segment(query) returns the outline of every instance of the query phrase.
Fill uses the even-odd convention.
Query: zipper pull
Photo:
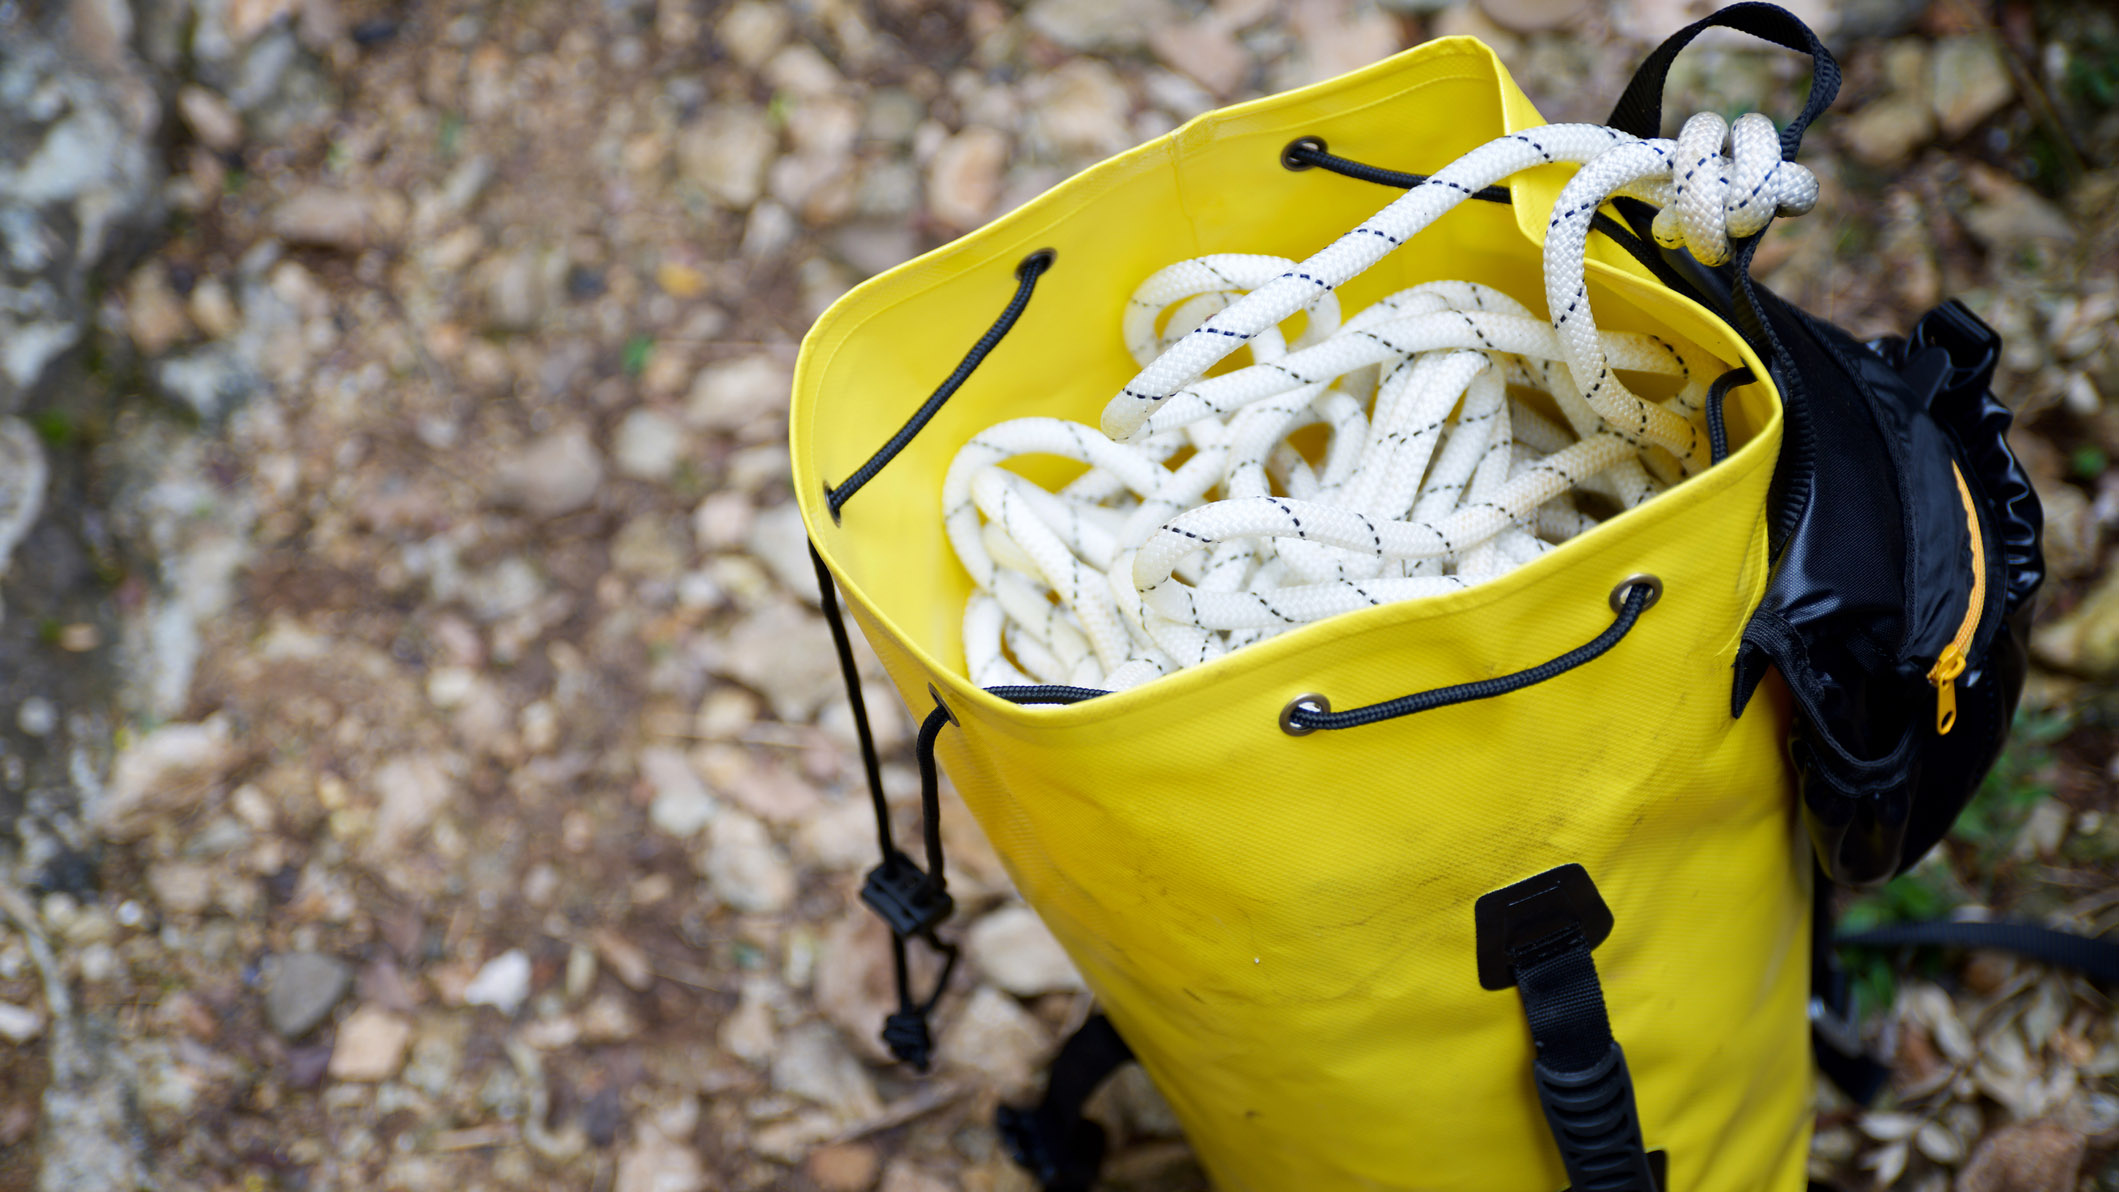
[[[1957,715],[1955,681],[1966,668],[1965,658],[1954,647],[1945,651],[1927,677],[1937,689],[1936,731],[1938,735],[1946,735],[1953,729]]]

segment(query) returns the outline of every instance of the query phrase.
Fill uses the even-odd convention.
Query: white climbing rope
[[[960,450],[944,480],[947,536],[975,585],[963,622],[969,677],[982,686],[1050,683],[1121,690],[1312,621],[1375,605],[1449,592],[1505,573],[1597,523],[1597,513],[1637,505],[1708,464],[1702,414],[1709,370],[1660,337],[1596,329],[1583,273],[1587,239],[1596,208],[1617,194],[1656,204],[1655,239],[1715,265],[1777,214],[1800,214],[1815,204],[1818,184],[1806,168],[1782,160],[1772,122],[1752,113],[1734,125],[1702,113],[1674,139],[1641,140],[1599,125],[1551,125],[1499,138],[1453,162],[1306,261],[1226,253],[1177,262],[1143,280],[1125,309],[1120,334],[1142,369],[1103,410],[1102,430],[1048,417],[1011,420],[981,431]],[[1336,290],[1477,190],[1552,161],[1582,166],[1557,199],[1543,247],[1548,322],[1502,292],[1471,281],[1428,282],[1391,295],[1342,321]],[[1087,468],[1055,493],[1001,466],[1021,455],[1060,455]],[[1670,378],[1671,398],[1650,401],[1627,390],[1617,371]],[[1241,348],[1251,363],[1209,378],[1206,373]],[[1291,341],[1281,325],[1299,312],[1305,322]]]

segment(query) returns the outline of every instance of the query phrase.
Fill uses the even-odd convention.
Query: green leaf
[[[622,358],[622,366],[626,375],[637,377],[643,372],[653,352],[654,342],[649,336],[637,335],[628,340],[624,348]]]

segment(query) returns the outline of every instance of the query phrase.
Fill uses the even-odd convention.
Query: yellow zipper
[[[1966,656],[1983,612],[1986,590],[1984,546],[1976,511],[1968,486],[1957,464],[1952,462],[1953,475],[1965,510],[1972,551],[1973,584],[1968,608],[1953,640],[1938,657],[1926,679],[1938,690],[1936,729],[1938,735],[1947,735],[1954,726],[1956,715],[1955,681],[1966,668]]]

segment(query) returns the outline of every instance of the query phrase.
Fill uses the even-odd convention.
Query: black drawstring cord
[[[1614,623],[1589,642],[1547,662],[1510,675],[1426,691],[1343,712],[1332,712],[1319,696],[1298,697],[1282,714],[1282,726],[1293,735],[1305,735],[1312,731],[1353,728],[1460,703],[1502,696],[1543,682],[1597,658],[1619,643],[1634,627],[1642,613],[1661,596],[1661,581],[1645,576],[1632,578],[1622,583],[1623,601],[1619,603]]]
[[[881,778],[879,761],[856,664],[830,572],[812,542],[810,551],[817,577],[821,607],[826,616],[834,640],[855,728],[877,824],[878,835],[886,860],[895,854],[890,821]]]
[[[983,334],[948,377],[899,430],[865,463],[837,487],[826,486],[826,505],[836,523],[845,503],[898,455],[942,408],[1014,326],[1032,297],[1038,278],[1052,267],[1055,255],[1052,249],[1042,249],[1026,257],[1017,265],[1018,289],[997,320]]]
[[[1333,173],[1378,185],[1404,190],[1409,190],[1430,181],[1431,175],[1391,170],[1330,154],[1321,138],[1306,135],[1290,143],[1282,152],[1282,164],[1289,169],[1321,168]],[[1666,284],[1689,293],[1654,248],[1618,221],[1599,211],[1592,214],[1591,226],[1618,245]],[[1470,198],[1501,204],[1512,204],[1512,192],[1504,186],[1492,185],[1470,194]]]
[[[953,899],[947,894],[939,820],[939,783],[932,750],[941,728],[953,719],[940,704],[922,727],[918,743],[928,873],[896,848],[873,735],[849,638],[829,571],[812,543],[811,553],[819,584],[820,603],[832,633],[860,746],[874,812],[881,863],[866,875],[860,898],[890,927],[899,1010],[888,1017],[881,1036],[893,1055],[924,1073],[932,1062],[933,1042],[929,1019],[958,963],[958,948],[938,938],[934,930],[954,912]],[[931,996],[920,1002],[911,993],[906,941],[917,936],[945,958],[944,968]]]
[[[924,1073],[931,1064],[933,1045],[930,1019],[957,965],[958,947],[939,938],[935,929],[952,915],[955,906],[947,889],[940,821],[939,778],[934,753],[940,731],[955,719],[940,701],[923,723],[917,739],[916,750],[922,788],[923,829],[928,867],[926,873],[890,843],[887,827],[878,832],[883,861],[867,875],[861,894],[863,902],[882,918],[892,931],[893,961],[900,1008],[887,1018],[881,1037],[894,1056]],[[913,996],[906,945],[911,938],[919,938],[946,959],[932,992],[922,1001]]]
[[[1720,464],[1727,458],[1728,444],[1724,406],[1728,393],[1738,386],[1751,383],[1755,379],[1748,367],[1740,366],[1724,373],[1711,383],[1707,396],[1706,413],[1712,464]]]

